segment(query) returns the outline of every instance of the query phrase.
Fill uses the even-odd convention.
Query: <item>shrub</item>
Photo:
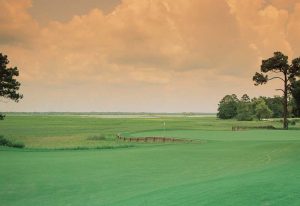
[[[0,138],[0,146],[12,147],[17,148],[23,148],[26,146],[22,143],[18,142],[12,142],[12,141],[5,138],[1,135]]]
[[[291,119],[293,120],[288,120],[288,124],[295,126],[298,121],[299,123],[299,120],[297,119]],[[283,122],[282,118],[281,120],[279,120],[280,123],[284,123]]]
[[[2,136],[0,136],[0,146],[8,146],[12,143],[10,141],[6,139]]]
[[[24,143],[18,142],[14,142],[11,146],[11,147],[18,148],[24,148],[25,147]]]
[[[289,120],[289,124],[290,124],[294,126],[296,125],[296,121],[294,120]]]

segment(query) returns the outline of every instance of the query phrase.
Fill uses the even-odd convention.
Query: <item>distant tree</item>
[[[249,103],[241,102],[238,105],[237,110],[237,114],[236,119],[239,121],[249,121],[253,120],[253,112],[252,107],[250,101]]]
[[[255,81],[255,86],[265,84],[269,81],[274,79],[278,79],[282,81],[283,83],[283,89],[276,89],[283,92],[283,127],[284,129],[288,129],[288,119],[287,121],[288,113],[288,94],[291,88],[291,84],[294,80],[295,82],[295,77],[300,75],[300,58],[293,59],[291,65],[288,64],[288,57],[283,54],[284,53],[279,52],[275,52],[273,57],[270,58],[262,61],[261,69],[261,73],[256,72],[256,73],[253,77],[253,81]],[[276,76],[269,78],[269,76],[262,73],[270,73],[268,72],[272,72],[277,74],[281,74],[281,76]]]
[[[258,120],[262,120],[263,119],[272,117],[272,112],[268,106],[267,105],[265,101],[261,98],[260,98],[256,100],[255,105],[255,116],[256,116]]]
[[[277,96],[273,96],[275,97],[263,97],[268,107],[271,109],[273,113],[272,117],[275,118],[279,118],[283,116],[283,106],[282,108],[283,102],[283,97]]]
[[[293,112],[296,117],[300,117],[300,80],[296,81],[294,81],[291,86],[291,93],[293,97],[294,106],[295,106],[293,110]]]
[[[289,97],[288,104],[288,117],[292,118],[297,117],[297,111],[296,104],[293,98],[291,97]]]
[[[237,112],[236,119],[239,121],[249,121],[253,120],[253,113],[252,104],[250,98],[247,94],[244,94],[241,98],[239,102],[238,101]]]
[[[0,98],[9,99],[18,102],[23,96],[22,94],[18,93],[19,87],[20,89],[20,83],[14,78],[20,75],[17,67],[6,67],[9,63],[7,56],[0,53]],[[0,119],[4,119],[5,115],[1,114],[0,115]]]
[[[242,95],[242,96],[240,100],[240,102],[250,102],[250,97],[246,94]]]
[[[218,118],[223,119],[229,119],[234,118],[237,114],[237,108],[239,100],[235,94],[231,94],[233,95],[226,95],[219,103],[218,108],[218,112],[217,114]]]

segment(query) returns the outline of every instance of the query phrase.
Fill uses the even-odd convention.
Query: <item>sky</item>
[[[25,96],[19,103],[0,101],[0,111],[47,112],[211,112],[217,112],[218,101],[225,95],[234,93],[240,96],[245,93],[252,97],[261,95],[265,96],[282,95],[274,89],[282,86],[276,81],[263,86],[255,87],[252,80],[254,73],[260,69],[261,60],[272,56],[274,51],[282,51],[292,59],[300,55],[300,0],[124,0],[10,0],[0,0],[1,11],[0,16],[0,52],[7,55],[10,61],[10,66],[18,66],[20,73],[21,93]]]

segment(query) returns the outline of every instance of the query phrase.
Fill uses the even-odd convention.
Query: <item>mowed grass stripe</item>
[[[215,142],[203,145],[170,145],[162,147],[136,148],[127,150],[56,152],[45,152],[38,154],[34,152],[18,153],[6,151],[1,152],[0,163],[7,170],[2,170],[0,174],[6,178],[1,180],[1,200],[4,205],[29,205],[43,202],[43,205],[64,205],[67,199],[73,205],[87,204],[92,205],[139,205],[146,201],[148,205],[156,205],[160,203],[167,205],[191,205],[196,202],[202,202],[212,205],[216,203],[218,195],[219,203],[243,203],[247,205],[254,201],[252,196],[259,194],[260,187],[264,187],[267,192],[254,202],[264,201],[260,198],[274,198],[279,201],[280,196],[273,197],[276,191],[272,192],[274,186],[286,189],[281,190],[281,195],[290,195],[295,186],[300,184],[297,180],[299,158],[295,155],[299,154],[299,144],[282,143],[272,142],[259,147],[256,142],[250,143]],[[291,203],[297,200],[295,196],[286,202]],[[290,183],[291,187],[284,188],[285,182]],[[272,157],[271,161],[267,161],[266,154]],[[236,193],[244,187],[250,189]],[[239,199],[231,198],[235,192]],[[265,179],[262,174],[271,177]],[[274,185],[273,181],[278,181]]]

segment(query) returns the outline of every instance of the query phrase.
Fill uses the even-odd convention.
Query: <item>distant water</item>
[[[106,118],[151,118],[172,117],[187,117],[191,118],[196,117],[214,117],[217,115],[214,113],[110,113],[90,112],[39,112],[7,112],[9,113],[5,113],[9,116],[76,116],[85,117]]]

